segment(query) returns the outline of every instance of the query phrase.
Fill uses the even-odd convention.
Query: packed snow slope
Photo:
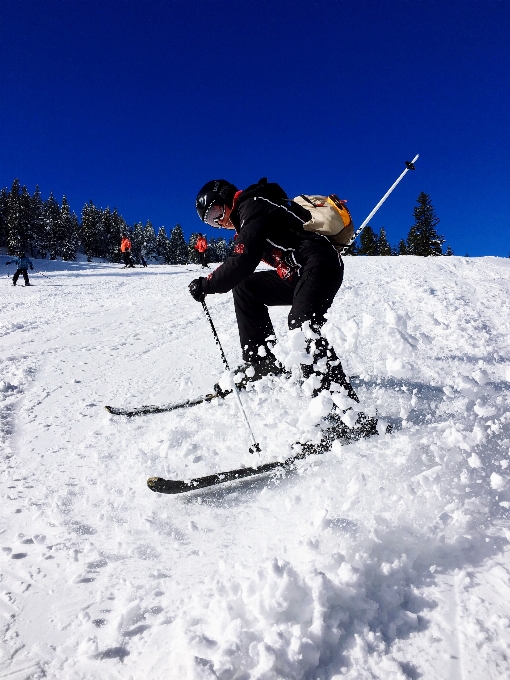
[[[294,442],[314,437],[338,393],[312,403],[294,368],[292,378],[264,379],[241,396],[262,451],[259,457],[249,453],[250,440],[233,396],[191,409],[130,419],[109,415],[103,405],[165,404],[206,393],[223,374],[221,358],[200,304],[190,298],[186,285],[201,272],[197,266],[155,266],[127,271],[116,265],[35,261],[34,288],[12,287],[4,273],[0,325],[0,417],[2,456],[2,499],[0,514],[2,646],[0,678],[206,680],[474,679],[510,678],[510,482],[510,260],[491,258],[346,257],[346,276],[325,328],[356,387],[363,410],[395,424],[395,432],[344,446],[337,440],[328,453],[306,459],[287,474],[262,477],[181,496],[156,495],[145,486],[149,476],[183,479],[288,457]],[[231,294],[206,298],[231,366],[241,361]],[[304,336],[286,332],[286,308],[271,310],[280,343],[276,351],[289,367],[300,360]]]

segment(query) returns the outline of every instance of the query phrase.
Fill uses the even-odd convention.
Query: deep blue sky
[[[181,223],[186,233],[204,230],[193,209],[197,190],[209,179],[223,177],[242,188],[264,176],[281,184],[289,194],[334,192],[347,200],[355,221],[359,225],[415,154],[420,153],[416,173],[409,173],[370,224],[376,231],[384,225],[393,244],[407,235],[418,193],[428,193],[441,221],[438,228],[457,254],[508,256],[510,249],[510,3],[506,0],[351,0],[343,1],[265,0],[0,0],[0,186],[10,186],[15,176],[33,192],[37,182],[45,199],[52,190],[59,202],[64,194],[77,214],[89,199],[101,207],[117,207],[128,223],[151,219],[156,229]],[[225,233],[206,228],[208,235]]]

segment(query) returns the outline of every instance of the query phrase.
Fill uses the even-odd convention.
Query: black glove
[[[203,289],[206,280],[203,276],[192,281],[189,285],[189,291],[191,295],[195,300],[199,302],[203,302],[205,298],[206,294]]]
[[[33,270],[33,266],[30,266],[30,269]]]

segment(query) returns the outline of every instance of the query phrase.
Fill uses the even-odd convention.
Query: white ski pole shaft
[[[406,164],[406,168],[386,193],[370,213],[357,230],[347,245],[341,251],[343,255],[349,247],[363,230],[388,197],[407,173],[411,169],[415,169],[412,167],[419,157],[418,153],[411,162],[410,164]]]
[[[238,405],[248,430],[252,441],[252,447],[250,447],[250,453],[260,452],[260,447],[255,438],[240,397],[237,387],[234,382],[234,393],[236,397]],[[223,362],[227,370],[230,371],[229,365],[226,356],[224,352],[216,330],[207,306],[204,299],[202,301],[202,305],[211,327],[215,341],[218,346],[219,347]]]

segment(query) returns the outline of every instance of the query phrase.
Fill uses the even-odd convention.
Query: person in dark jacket
[[[270,350],[275,337],[268,310],[270,306],[291,305],[288,323],[290,329],[300,328],[306,321],[318,336],[313,342],[315,365],[303,365],[302,370],[305,378],[315,372],[320,379],[320,387],[315,389],[314,394],[337,383],[346,388],[351,398],[359,400],[347,379],[335,351],[319,333],[325,321],[325,315],[342,283],[344,267],[339,254],[326,237],[303,229],[303,219],[290,209],[288,198],[280,186],[264,178],[241,192],[235,186],[224,180],[215,180],[208,183],[198,193],[196,204],[199,217],[209,225],[221,228],[233,229],[237,232],[233,254],[206,278],[201,277],[192,281],[189,286],[190,294],[199,302],[207,295],[232,291],[243,357],[245,362],[242,386],[249,380],[256,380],[265,375],[281,373]],[[273,271],[254,271],[261,260],[273,267]],[[326,358],[326,372],[322,361],[320,372],[316,363]],[[312,351],[312,342],[309,341],[308,351]]]
[[[22,274],[25,282],[25,286],[30,286],[28,274],[28,266],[33,271],[33,266],[31,260],[27,257],[26,257],[24,252],[20,251],[17,257],[13,260],[5,263],[8,265],[14,263],[17,268],[12,280],[13,285],[16,286],[18,278]]]

